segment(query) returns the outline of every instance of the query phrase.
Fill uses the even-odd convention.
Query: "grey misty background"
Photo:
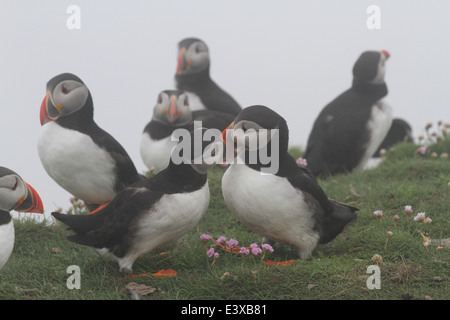
[[[45,0],[40,2],[0,0],[0,76],[1,100],[0,135],[1,165],[16,171],[41,194],[47,214],[59,207],[68,208],[70,195],[46,175],[37,153],[37,140],[41,131],[39,112],[47,80],[62,72],[73,72],[83,79],[93,95],[96,122],[124,145],[141,173],[146,170],[138,152],[142,130],[150,119],[157,95],[161,90],[173,88],[178,40],[192,36],[200,38],[209,46],[211,57],[211,78],[244,107],[255,104],[263,104],[277,111],[287,120],[290,131],[290,145],[304,148],[314,120],[322,108],[351,84],[351,69],[359,54],[366,50],[388,50],[391,55],[387,67],[386,80],[395,117],[402,117],[412,125],[415,138],[424,132],[425,123],[450,122],[449,102],[450,46],[449,38],[450,22],[450,1],[375,1],[348,0],[296,1],[235,0],[219,1],[198,0],[152,1],[77,1]],[[65,24],[70,15],[65,11],[71,4],[81,8],[81,30],[69,30]],[[371,4],[380,7],[381,29],[370,30],[366,24],[370,15],[366,11]]]

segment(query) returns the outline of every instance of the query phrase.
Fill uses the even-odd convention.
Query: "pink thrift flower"
[[[387,235],[388,237],[392,237],[393,236],[393,232],[389,231],[388,230]]]
[[[301,157],[299,157],[296,161],[297,165],[306,167],[307,165],[307,160]]]
[[[230,240],[226,242],[229,248],[231,248],[231,249],[237,246],[238,245],[238,241],[234,239],[230,239]]]
[[[414,217],[414,221],[421,222],[425,219],[425,212],[421,212],[419,213]]]
[[[213,256],[215,252],[214,248],[210,248],[206,253],[208,257],[212,257]]]
[[[253,242],[250,246],[250,248],[254,249],[252,248],[257,248],[260,246],[258,244],[254,243]]]
[[[377,210],[372,213],[378,218],[382,218],[383,217],[383,213],[382,210]]]
[[[398,215],[395,215],[393,218],[395,222],[399,221],[399,219],[400,219]]]
[[[219,253],[215,252],[214,254],[214,258],[217,259],[219,258]]]
[[[418,151],[420,154],[424,155],[426,152],[426,148],[427,150],[426,146],[423,146],[419,148]]]
[[[413,211],[411,206],[410,205],[406,205],[408,206],[405,206],[404,210],[406,214],[411,214]]]
[[[251,248],[251,250],[252,254],[256,256],[262,253],[262,252],[261,248],[257,247],[253,247],[255,248]]]
[[[271,253],[273,253],[274,250],[271,245],[267,244],[263,244],[262,246],[262,250],[263,249]]]
[[[211,236],[207,234],[202,234],[200,237],[200,238],[202,242],[206,242],[210,240],[211,238]]]
[[[250,250],[245,247],[241,247],[241,248],[239,252],[240,253],[246,255],[248,255],[250,252]]]
[[[216,240],[219,244],[221,244],[226,241],[226,237],[222,236],[220,237]]]

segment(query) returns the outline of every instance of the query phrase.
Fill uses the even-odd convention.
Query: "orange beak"
[[[54,121],[60,116],[60,112],[62,108],[61,104],[54,105],[52,99],[52,98],[49,92],[47,92],[47,93],[43,100],[41,104],[40,113],[40,119],[41,125],[43,125],[49,122]],[[49,112],[49,99],[50,101],[50,108],[54,108],[57,113],[57,116],[51,116]]]
[[[14,210],[25,212],[38,213],[42,214],[44,211],[44,209],[42,201],[39,195],[33,187],[27,183],[25,183],[26,186],[28,190],[27,194],[26,199],[20,199],[18,203],[18,207]],[[25,203],[29,202],[28,198],[31,198],[31,207],[27,208],[21,208],[19,207]]]
[[[390,55],[390,53],[386,50],[381,50],[381,53],[387,58],[385,59],[389,59]]]
[[[172,123],[175,121],[177,114],[178,116],[176,105],[176,98],[177,97],[173,96],[171,98],[171,103],[169,111],[169,122]]]
[[[226,138],[229,130],[233,128],[234,123],[231,123],[228,127],[223,130],[220,136],[220,139],[224,142],[222,143],[227,144],[229,143]]]
[[[176,74],[183,74],[184,72],[184,55],[186,51],[185,47],[184,49],[183,47],[180,51],[177,62],[177,65]]]

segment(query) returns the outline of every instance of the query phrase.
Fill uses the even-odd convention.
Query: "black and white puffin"
[[[98,249],[101,253],[109,254],[117,259],[121,271],[131,273],[133,264],[138,257],[160,247],[173,243],[197,225],[209,206],[210,194],[207,177],[207,172],[215,163],[215,150],[222,145],[221,139],[206,142],[201,140],[197,145],[201,148],[199,156],[196,151],[196,143],[191,143],[196,133],[187,131],[188,134],[182,137],[173,152],[169,165],[154,176],[124,189],[108,204],[96,213],[89,215],[69,215],[58,213],[51,213],[54,217],[70,227],[76,233],[67,237],[70,241]],[[201,136],[205,129],[203,128],[196,132]],[[183,148],[176,148],[184,144],[188,145]]]
[[[186,38],[178,43],[178,56],[177,67],[175,76],[176,88],[187,92],[190,97],[191,106],[191,110],[206,109],[237,115],[242,109],[238,103],[227,93],[218,86],[210,77],[210,59],[209,50],[206,44],[202,40],[195,38]]]
[[[126,186],[145,178],[138,173],[134,164],[124,148],[113,137],[98,126],[94,120],[93,115],[94,110],[92,97],[90,91],[80,78],[70,73],[63,73],[51,79],[47,84],[47,92],[40,109],[40,119],[43,129],[38,141],[38,153],[43,166],[52,179],[72,195],[82,200],[91,208],[111,201],[120,190]]]
[[[304,157],[307,161],[309,170],[316,176],[320,177],[363,169],[365,164],[375,152],[385,137],[392,123],[392,108],[386,101],[388,90],[384,79],[386,67],[386,62],[390,56],[386,50],[380,51],[367,51],[362,53],[353,67],[353,82],[351,87],[328,104],[320,113],[315,121],[307,142],[307,146]]]
[[[230,211],[247,227],[267,240],[290,244],[296,246],[300,259],[308,259],[318,244],[324,244],[332,240],[340,233],[347,224],[356,219],[357,208],[329,199],[312,174],[305,167],[297,165],[296,161],[288,152],[288,145],[289,135],[287,123],[279,114],[264,106],[256,105],[244,109],[236,118],[229,128],[222,133],[222,139],[227,143],[231,140],[237,142],[237,155],[235,161],[226,160],[232,163],[224,174],[222,181],[222,191],[225,202]],[[270,153],[270,161],[262,160]],[[276,171],[271,172],[266,169],[273,167]]]
[[[0,270],[6,264],[13,250],[15,238],[14,223],[9,211],[42,213],[44,212],[43,204],[39,195],[39,194],[16,173],[8,168],[0,167]]]
[[[177,138],[171,135],[177,129],[181,129],[194,130],[194,121],[202,122],[198,126],[210,129],[216,129],[222,131],[232,122],[235,116],[225,113],[209,110],[199,110],[191,111],[188,95],[183,90],[165,90],[159,93],[151,121],[145,127],[143,133],[140,146],[140,152],[142,160],[148,169],[152,169],[159,171],[167,167],[172,149],[177,144]]]

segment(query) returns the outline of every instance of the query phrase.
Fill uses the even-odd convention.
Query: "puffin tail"
[[[337,235],[341,233],[346,225],[355,220],[356,220],[357,216],[356,211],[360,210],[355,207],[338,202],[330,199],[331,202],[334,208],[334,212],[325,219],[323,227],[320,238],[320,243],[324,244],[334,239]]]
[[[67,225],[73,231],[78,234],[84,234],[90,231],[97,229],[101,224],[104,215],[100,214],[102,212],[98,212],[94,214],[84,215],[70,215],[56,212],[52,212],[52,216],[61,222]]]

